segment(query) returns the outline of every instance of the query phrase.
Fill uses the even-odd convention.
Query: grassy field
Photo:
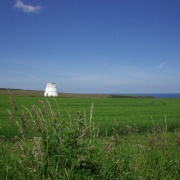
[[[30,91],[10,90],[10,97],[5,90],[1,90],[0,95],[0,152],[1,156],[0,165],[0,179],[70,179],[103,179],[107,180],[114,179],[118,180],[131,179],[170,179],[180,179],[179,171],[180,169],[180,133],[179,129],[180,109],[180,99],[160,99],[148,98],[112,97],[108,95],[99,95],[61,94],[56,98],[44,98],[40,92]]]
[[[16,121],[21,121],[21,117],[22,111],[26,109],[24,107],[31,109],[33,105],[37,106],[41,109],[41,105],[38,100],[42,100],[47,106],[47,100],[49,104],[50,103],[52,107],[56,109],[58,108],[61,114],[61,118],[65,120],[69,119],[70,115],[72,119],[76,116],[76,112],[80,112],[89,116],[91,107],[93,103],[93,121],[96,125],[100,127],[100,133],[105,135],[106,130],[110,133],[112,133],[112,128],[114,124],[118,125],[120,131],[126,125],[133,127],[133,126],[137,126],[140,132],[144,133],[153,128],[158,128],[158,126],[165,128],[167,125],[167,130],[172,132],[176,128],[179,126],[180,120],[180,99],[166,99],[144,98],[113,98],[109,96],[101,95],[82,95],[82,96],[75,94],[63,94],[56,98],[47,98],[42,96],[42,93],[31,91],[18,91],[10,91],[17,106],[19,110],[17,112],[12,109],[9,97],[6,90],[0,95],[0,109],[1,107],[0,116],[0,123],[1,131],[6,135],[6,128],[8,132],[9,130],[8,110],[12,112]]]

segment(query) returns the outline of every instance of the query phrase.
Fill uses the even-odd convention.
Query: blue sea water
[[[117,95],[128,96],[141,96],[145,97],[146,96],[156,98],[180,98],[180,93],[129,93],[125,94],[119,94]]]
[[[164,93],[160,94],[161,93],[157,94],[153,94],[153,97],[156,98],[180,98],[180,93],[173,93],[167,94],[169,93],[165,94],[167,93],[163,94]]]

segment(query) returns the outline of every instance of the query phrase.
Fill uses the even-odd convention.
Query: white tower
[[[49,82],[51,83],[47,83],[44,94],[44,96],[52,96],[57,97],[58,95],[56,84],[53,82]]]

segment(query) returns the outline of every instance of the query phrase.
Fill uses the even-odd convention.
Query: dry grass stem
[[[90,126],[92,122],[93,109],[93,103],[92,101],[90,112]]]

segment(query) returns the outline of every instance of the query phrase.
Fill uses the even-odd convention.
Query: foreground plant
[[[34,106],[29,110],[25,106],[22,115],[21,121],[15,121],[11,112],[9,111],[10,122],[13,124],[13,128],[17,127],[19,132],[14,136],[11,142],[7,142],[2,136],[0,143],[1,143],[0,151],[2,158],[0,161],[0,175],[1,179],[88,179],[179,179],[180,162],[179,155],[179,137],[180,139],[179,129],[176,129],[176,132],[170,135],[164,130],[160,132],[154,131],[147,133],[143,136],[138,134],[138,128],[135,124],[133,127],[125,126],[119,129],[117,122],[114,121],[112,136],[104,136],[99,137],[99,128],[95,127],[92,120],[93,108],[92,104],[88,119],[85,111],[79,111],[75,114],[67,113],[69,118],[65,119],[61,119],[61,114],[58,107],[54,110],[48,101],[46,102],[39,100],[40,107]]]

